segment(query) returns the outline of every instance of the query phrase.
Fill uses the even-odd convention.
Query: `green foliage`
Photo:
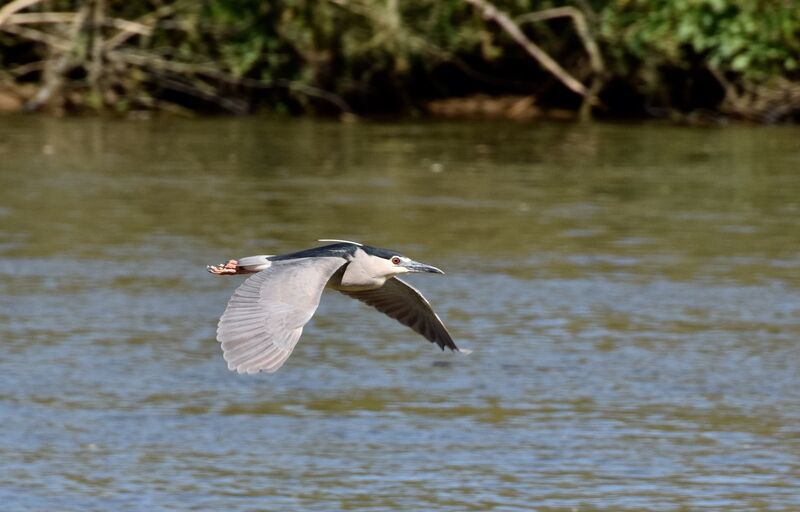
[[[388,86],[404,90],[410,82],[435,70],[442,63],[452,61],[484,62],[502,66],[504,59],[513,64],[522,54],[517,45],[492,23],[486,21],[464,0],[283,0],[268,2],[253,0],[209,0],[203,13],[208,25],[226,28],[215,34],[213,48],[231,73],[267,79],[282,77],[320,86],[347,97]],[[596,0],[587,16],[607,62],[607,77],[621,77],[651,84],[644,94],[659,94],[660,70],[667,68],[689,69],[706,67],[727,76],[737,76],[751,83],[763,83],[775,77],[796,78],[800,67],[800,9],[795,0]],[[568,22],[528,23],[523,29],[553,55],[585,67],[585,53]],[[494,3],[512,17],[540,10],[565,5],[588,6],[587,2],[508,0]],[[576,69],[576,76],[586,76],[586,69]]]
[[[376,89],[392,83],[396,91],[385,91],[392,95],[406,88],[413,73],[427,72],[448,58],[451,53],[474,53],[481,43],[480,31],[474,27],[482,25],[471,7],[459,0],[438,1],[424,0],[363,0],[347,1],[281,0],[270,2],[255,0],[208,0],[200,12],[201,20],[208,43],[203,51],[216,61],[224,64],[227,71],[236,75],[266,80],[285,79],[323,88],[346,97],[382,93]]]
[[[794,0],[619,0],[606,5],[600,12],[600,32],[606,46],[622,68],[638,67],[652,69],[659,66],[686,67],[699,60],[719,71],[739,73],[747,79],[760,82],[776,76],[791,76],[797,71],[800,52],[800,5]]]
[[[519,83],[518,75],[536,81],[536,73],[519,73],[521,62],[530,62],[528,55],[494,23],[486,20],[463,0],[188,0],[106,0],[108,17],[137,21],[155,28],[149,37],[131,37],[122,50],[134,50],[166,60],[217,69],[226,76],[262,82],[268,92],[270,84],[290,84],[267,100],[273,105],[313,105],[295,85],[315,87],[359,104],[362,97],[393,98],[408,107],[425,98],[408,91],[431,90],[424,88],[443,67],[458,68],[463,73],[436,86],[439,95],[449,95],[454,89],[485,90],[495,69]],[[669,97],[661,77],[664,69],[696,70],[709,69],[726,79],[759,85],[777,79],[800,81],[800,6],[793,0],[498,0],[493,3],[511,18],[554,7],[575,6],[586,14],[590,32],[600,46],[606,68],[602,79],[627,83],[647,96]],[[591,74],[585,49],[568,18],[523,23],[524,32],[578,78],[588,81]],[[0,31],[0,67],[11,69],[49,58],[48,48]],[[115,77],[116,91],[167,83],[163,73],[148,75],[147,67],[128,66],[125,77]],[[214,95],[248,96],[247,87],[212,84],[213,74],[198,74],[180,83]],[[51,11],[73,11],[93,0],[51,0]],[[87,95],[87,105],[102,104],[102,98]],[[136,94],[125,94],[119,101],[127,104],[135,101]],[[51,28],[61,38],[65,27]],[[114,32],[108,25],[103,29],[108,37]],[[23,80],[37,77],[28,71]],[[540,69],[532,62],[526,70]],[[542,84],[531,82],[531,90]]]

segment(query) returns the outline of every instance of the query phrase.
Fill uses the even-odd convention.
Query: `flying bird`
[[[441,348],[464,353],[472,352],[457,347],[442,321],[422,294],[397,276],[406,273],[445,273],[438,268],[412,260],[396,251],[374,247],[350,241],[321,239],[332,244],[283,255],[264,255],[248,257],[207,268],[210,273],[220,275],[253,274],[236,289],[218,323],[217,336],[229,369],[242,373],[275,372],[284,364],[300,338],[304,326],[311,319],[319,304],[323,290],[327,287],[359,300],[407,326]]]

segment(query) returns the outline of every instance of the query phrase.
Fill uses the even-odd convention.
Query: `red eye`
[[[395,256],[391,258],[391,262],[396,265],[400,263],[401,261],[401,259],[397,256]]]

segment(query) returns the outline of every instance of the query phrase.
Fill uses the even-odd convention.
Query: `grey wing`
[[[229,369],[242,373],[273,372],[280,368],[289,356],[302,333],[303,326],[310,320],[317,308],[325,285],[332,275],[346,262],[338,257],[304,258],[272,262],[271,266],[244,281],[234,293],[218,323],[217,339],[221,344]]]
[[[420,292],[407,283],[397,278],[390,278],[382,287],[372,290],[353,292],[341,291],[346,295],[359,300],[375,308],[379,311],[407,326],[430,341],[437,344],[443,351],[445,347],[455,351],[462,351],[457,347],[442,321],[433,310],[430,304]],[[465,353],[470,352],[464,349]]]

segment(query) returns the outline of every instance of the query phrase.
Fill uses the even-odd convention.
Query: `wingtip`
[[[462,354],[467,355],[471,354],[473,351],[472,349],[460,348],[456,351]]]

